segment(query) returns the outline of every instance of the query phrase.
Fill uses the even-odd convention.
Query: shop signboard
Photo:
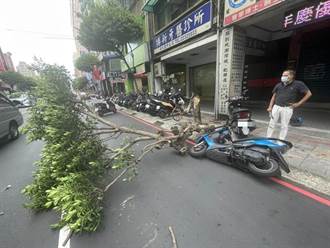
[[[155,36],[152,41],[152,46],[155,54],[156,54],[183,42],[210,29],[212,25],[212,6],[211,1],[209,1],[180,19],[166,29]]]
[[[109,72],[107,75],[107,77],[110,81],[112,83],[124,83],[127,78],[126,73],[118,72]]]
[[[292,10],[286,13],[283,22],[283,26],[284,30],[288,30],[296,28],[302,27],[309,24],[319,22],[328,19],[330,19],[330,0],[326,0],[328,1],[313,1],[308,4],[301,7],[297,9]]]
[[[260,12],[266,9],[282,2],[286,0],[225,0],[225,7],[224,26],[226,26],[244,19],[252,15]]]

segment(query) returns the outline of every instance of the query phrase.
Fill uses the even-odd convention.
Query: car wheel
[[[14,140],[18,138],[19,137],[19,133],[18,126],[15,122],[12,122],[10,125],[9,130],[9,134],[8,136],[9,140]]]

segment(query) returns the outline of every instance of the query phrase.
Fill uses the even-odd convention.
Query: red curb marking
[[[330,200],[327,199],[319,196],[315,194],[305,190],[287,182],[277,178],[271,177],[270,180],[290,189],[312,199],[329,207],[330,207]]]
[[[270,177],[269,180],[270,180],[281,185],[294,191],[307,197],[316,201],[329,207],[330,207],[330,200],[326,199],[308,191],[298,187],[292,184],[282,180],[274,177]],[[158,130],[165,130],[163,129],[158,127],[153,124],[146,121],[142,119],[137,117],[131,116],[121,111],[117,111],[124,115],[134,119],[139,122],[141,122],[151,127]],[[187,140],[186,142],[193,145],[196,144],[196,143],[190,140]],[[171,133],[169,132],[167,131],[167,133]]]
[[[119,112],[124,115],[126,116],[134,119],[145,124],[146,125],[153,127],[155,129],[159,130],[159,131],[164,129],[158,127],[153,124],[146,121],[140,118],[133,116],[130,115],[124,112],[119,110],[118,112]]]

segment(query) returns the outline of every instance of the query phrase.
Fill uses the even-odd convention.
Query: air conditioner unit
[[[155,77],[160,77],[164,75],[165,75],[165,64],[162,62],[158,62],[160,63],[155,63],[154,66],[154,73]]]

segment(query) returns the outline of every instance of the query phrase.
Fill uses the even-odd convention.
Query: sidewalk
[[[294,146],[285,156],[289,164],[292,169],[290,174],[283,173],[283,176],[289,179],[326,194],[330,195],[330,132],[324,132],[321,130],[317,132],[290,127],[289,129],[288,140],[293,143]],[[165,129],[169,129],[178,123],[171,118],[161,119],[158,117],[147,114],[134,111],[124,108],[118,107],[119,110]],[[257,128],[253,133],[254,136],[265,136],[267,124],[262,122],[257,122]],[[217,126],[221,125],[221,121],[215,121],[213,116],[208,114],[202,114],[202,119],[204,123],[213,124]],[[185,117],[180,121],[185,122],[191,122],[193,118]]]

